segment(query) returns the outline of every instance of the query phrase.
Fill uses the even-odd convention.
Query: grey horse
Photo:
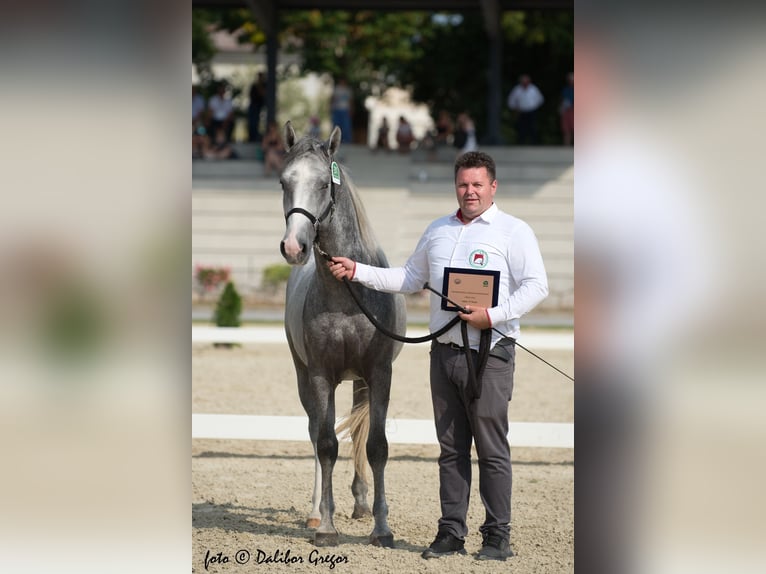
[[[355,500],[353,517],[358,518],[370,514],[367,497],[366,461],[372,469],[374,492],[373,506],[374,528],[370,536],[370,544],[393,547],[393,535],[387,522],[388,508],[385,495],[384,470],[389,455],[385,430],[393,363],[402,345],[379,332],[360,311],[344,284],[334,278],[325,264],[327,254],[342,256],[377,266],[388,266],[386,258],[374,237],[357,192],[345,168],[333,160],[340,146],[341,132],[336,126],[327,141],[306,137],[298,141],[289,120],[283,129],[287,153],[281,179],[286,228],[280,247],[284,257],[293,267],[287,285],[285,320],[286,335],[296,371],[300,400],[309,418],[309,432],[315,455],[315,483],[308,525],[315,528],[314,543],[318,546],[338,545],[338,533],[333,522],[334,507],[332,473],[338,454],[338,442],[335,426],[335,390],[343,380],[353,380],[353,407],[347,422],[354,446],[355,474],[351,489]],[[403,335],[407,326],[403,296],[377,292],[352,283],[362,301],[388,329]]]

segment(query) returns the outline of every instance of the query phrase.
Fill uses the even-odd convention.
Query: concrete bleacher
[[[256,159],[252,147],[244,147],[239,159],[215,161],[195,160],[193,164],[192,215],[192,263],[229,266],[240,291],[246,294],[259,292],[263,268],[271,264],[284,263],[278,247],[284,231],[281,191],[276,176],[267,178],[262,175],[262,163]],[[453,178],[454,150],[442,149],[433,155],[419,149],[408,155],[370,151],[366,146],[343,145],[337,159],[347,167],[358,188],[374,230],[392,265],[402,264],[411,252],[426,225],[434,219],[455,209]],[[573,153],[571,148],[547,147],[487,147],[486,151],[496,160],[499,181],[495,201],[502,209],[527,221],[536,232],[549,276],[550,295],[539,309],[570,314],[573,308],[574,263],[573,220]]]

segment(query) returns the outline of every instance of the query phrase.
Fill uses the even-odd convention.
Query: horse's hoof
[[[318,518],[308,518],[306,524],[307,527],[312,529],[316,529],[319,525],[321,520]]]
[[[352,518],[357,519],[368,517],[372,515],[372,513],[369,506],[356,506],[355,504],[354,510],[352,514]]]
[[[337,532],[331,532],[327,533],[323,532],[315,532],[314,540],[314,544],[319,547],[334,546],[338,545],[338,541],[339,537]]]
[[[387,548],[394,548],[394,538],[392,533],[388,535],[378,536],[370,535],[370,544],[375,546]]]

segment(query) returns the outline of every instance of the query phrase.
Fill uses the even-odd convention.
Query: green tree
[[[330,74],[334,76],[345,75],[351,83],[367,91],[374,86],[398,84],[398,72],[402,64],[418,59],[421,55],[417,38],[428,23],[429,17],[426,12],[326,11],[308,11],[289,11],[284,13],[282,19],[282,47],[288,51],[300,54],[303,70]]]
[[[203,86],[209,84],[213,78],[211,63],[215,53],[215,49],[210,34],[211,30],[215,27],[215,18],[208,10],[196,9],[192,9],[192,62],[195,66],[198,74],[200,78],[200,82]]]
[[[218,327],[240,327],[240,316],[242,305],[241,298],[234,285],[230,280],[226,285],[216,305],[213,318],[215,323]],[[215,342],[213,347],[222,348],[232,348],[236,344],[229,342]]]
[[[364,105],[365,99],[372,94],[379,95],[387,87],[402,84],[399,72],[403,63],[416,61],[422,56],[418,39],[428,25],[429,15],[424,12],[330,11],[313,10],[309,11],[284,11],[281,20],[281,45],[287,52],[299,54],[301,71],[328,74],[334,78],[345,76],[354,89],[354,115],[353,122],[355,126],[367,126],[367,111]]]
[[[378,95],[388,86],[410,87],[415,100],[430,104],[434,113],[443,108],[454,114],[466,110],[475,118],[480,139],[486,123],[488,44],[481,10],[471,10],[460,13],[438,13],[406,11],[283,10],[279,19],[279,40],[281,49],[298,55],[300,72],[314,72],[346,76],[355,89],[355,125],[366,125],[365,98],[371,94]],[[573,10],[536,10],[503,12],[501,23],[504,38],[503,95],[508,93],[522,72],[528,72],[546,96],[540,127],[543,144],[558,138],[557,115],[558,97],[567,72],[573,69]],[[251,43],[254,50],[262,50],[265,37],[248,10],[208,11],[194,10],[193,17],[205,21],[208,31],[211,26],[240,32],[240,41]],[[514,138],[510,112],[504,107],[504,134],[510,143]],[[201,40],[193,54],[204,65],[208,53]]]
[[[210,35],[217,30],[225,30],[237,33],[238,41],[243,44],[248,44],[252,46],[254,52],[265,49],[266,36],[253,18],[251,12],[246,9],[212,9],[194,8],[192,12],[192,62],[195,66],[199,75],[203,93],[208,97],[214,93],[217,80],[214,76],[211,63],[217,52]]]
[[[427,103],[436,114],[441,108],[449,111],[453,116],[462,111],[468,111],[476,121],[477,129],[482,127],[486,107],[487,77],[488,46],[481,13],[477,10],[462,14],[442,14],[440,18],[429,19],[428,33],[421,34],[418,39],[419,55],[417,59],[404,63],[398,72],[402,82],[413,87],[413,99]]]

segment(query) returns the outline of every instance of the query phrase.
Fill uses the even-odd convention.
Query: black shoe
[[[465,555],[464,541],[459,539],[450,533],[445,531],[440,531],[437,535],[434,541],[422,554],[423,559],[436,558],[456,554]]]
[[[514,555],[510,548],[508,538],[502,534],[490,533],[484,537],[482,548],[476,556],[476,560],[495,560],[504,561],[509,557]]]

